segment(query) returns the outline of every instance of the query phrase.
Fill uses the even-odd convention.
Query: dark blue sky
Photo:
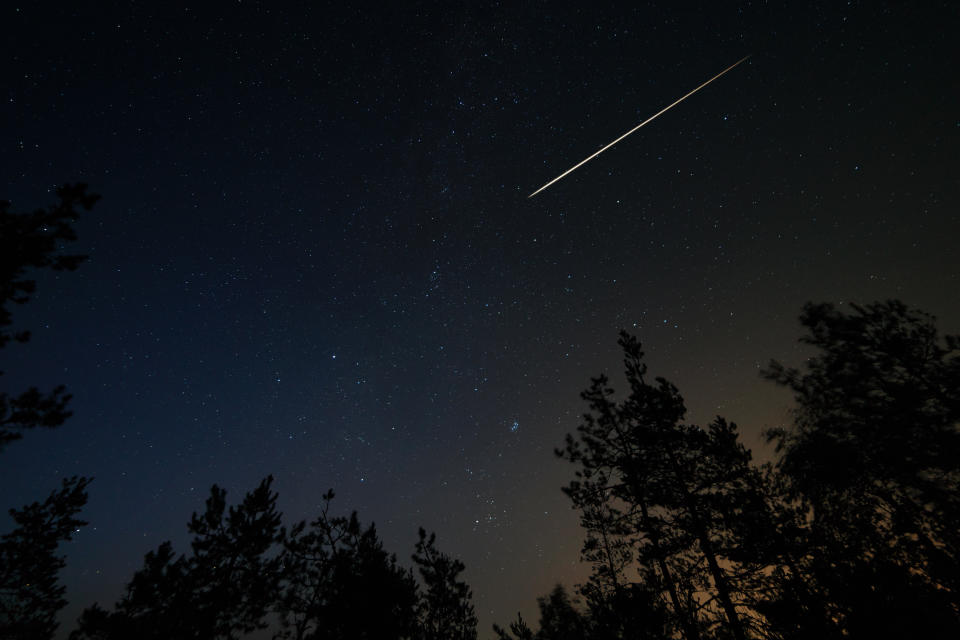
[[[709,3],[709,8],[634,2],[626,9],[579,3],[475,4],[469,9],[422,3],[382,10],[255,2],[181,4],[5,5],[0,82],[0,192],[19,212],[52,203],[55,185],[83,180],[104,198],[78,225],[77,251],[91,256],[75,273],[39,275],[39,293],[13,317],[35,339],[3,350],[4,389],[67,384],[76,414],[64,427],[13,443],[0,459],[0,503],[5,508],[41,498],[67,474],[94,475],[85,528],[68,548],[66,630],[84,605],[113,603],[146,552],[168,538],[185,551],[185,523],[216,482],[237,498],[272,472],[288,520],[313,517],[322,492],[333,487],[339,508],[376,522],[390,549],[407,558],[420,525],[437,531],[440,547],[464,559],[484,633],[522,610],[531,618],[536,595],[582,576],[576,515],[559,489],[573,473],[552,455],[584,408],[577,394],[602,370],[619,380],[618,329],[631,329],[644,341],[652,371],[678,384],[696,423],[720,413],[738,423],[761,459],[760,431],[789,417],[789,398],[756,373],[772,357],[796,364],[803,356],[796,317],[806,300],[850,303],[894,297],[938,315],[943,331],[959,332],[960,85],[954,80],[958,10],[955,3],[924,3],[923,9],[877,3]],[[530,201],[527,194],[746,54],[750,60]]]

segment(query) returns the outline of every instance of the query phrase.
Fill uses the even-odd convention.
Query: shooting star
[[[635,127],[608,144],[544,185],[529,195],[528,199],[536,195],[591,160],[675,106],[733,69],[746,60],[751,56],[748,55],[738,61],[675,101],[648,118]]]

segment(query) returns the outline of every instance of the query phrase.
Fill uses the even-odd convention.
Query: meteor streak
[[[536,195],[578,168],[588,162],[650,122],[681,102],[727,73],[750,57],[749,54],[675,101],[648,118],[635,127],[608,144],[544,185],[529,195],[528,199]]]

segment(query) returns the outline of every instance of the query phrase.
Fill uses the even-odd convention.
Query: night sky
[[[42,499],[65,475],[95,475],[84,517],[90,522],[67,547],[65,631],[94,600],[111,606],[147,552],[166,539],[187,551],[186,522],[217,482],[236,500],[272,472],[287,522],[315,516],[323,491],[336,490],[335,510],[376,522],[388,548],[407,562],[420,525],[437,532],[440,548],[464,559],[484,637],[519,611],[536,620],[534,599],[556,583],[583,580],[577,516],[560,490],[574,470],[552,454],[585,410],[578,393],[602,370],[622,379],[616,332],[625,327],[643,340],[652,372],[678,384],[696,424],[720,414],[737,422],[760,460],[770,457],[759,433],[789,418],[790,397],[757,375],[770,358],[800,364],[798,313],[805,301],[865,302],[895,297],[938,316],[941,331],[960,333],[960,83],[957,79],[958,3],[713,4],[683,9],[672,3],[631,3],[628,9],[585,3],[471,4],[469,9],[421,3],[386,9],[244,3],[106,3],[4,3],[0,97],[0,194],[18,212],[53,204],[55,185],[83,180],[104,198],[79,224],[74,250],[91,256],[75,273],[39,274],[35,300],[15,310],[15,328],[34,330],[33,341],[3,349],[4,390],[68,385],[75,414],[61,429],[29,433],[0,456],[0,508]],[[526,195],[748,53],[751,59],[531,200]]]

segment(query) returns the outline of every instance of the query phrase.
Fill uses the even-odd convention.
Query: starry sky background
[[[394,8],[257,3],[103,3],[5,3],[0,76],[0,193],[18,212],[52,204],[55,185],[83,180],[104,198],[78,225],[77,251],[91,255],[76,273],[40,274],[36,299],[15,312],[16,327],[33,329],[33,341],[3,350],[4,390],[68,384],[75,416],[60,430],[29,434],[0,458],[0,502],[4,509],[44,497],[65,475],[93,475],[86,527],[68,547],[66,630],[93,601],[112,605],[146,552],[167,538],[186,551],[186,522],[217,482],[236,500],[272,472],[287,521],[315,516],[321,493],[334,487],[337,509],[376,523],[388,547],[407,561],[420,525],[437,532],[441,548],[464,559],[485,638],[492,622],[507,623],[519,609],[535,620],[535,598],[557,583],[584,579],[576,514],[560,491],[574,470],[552,455],[584,410],[578,394],[601,370],[620,380],[617,331],[627,327],[643,340],[652,372],[676,383],[687,400],[690,421],[703,424],[719,413],[737,422],[760,460],[770,456],[759,432],[789,418],[790,397],[757,375],[770,358],[802,362],[797,316],[804,301],[865,302],[894,297],[938,315],[942,331],[960,333],[960,88],[955,71],[958,4],[930,2],[920,8],[881,3],[631,3],[628,9],[596,3],[479,4],[399,3]],[[746,54],[750,60],[536,197],[527,194]]]

